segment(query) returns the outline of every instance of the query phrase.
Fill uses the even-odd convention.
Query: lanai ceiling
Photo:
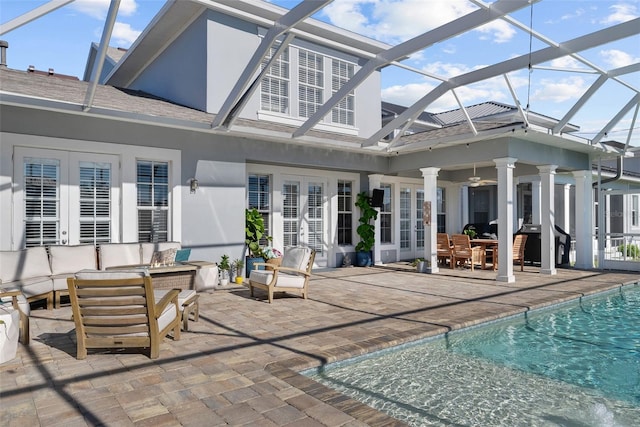
[[[292,9],[287,9],[259,0],[180,0],[167,3],[109,76],[106,83],[126,87],[126,74],[151,56],[194,16],[207,8],[249,17],[269,30],[220,110],[211,123],[212,132],[234,130],[245,101],[258,85],[260,66],[270,47],[277,43],[284,47],[297,37],[322,37],[339,47],[356,52],[368,59],[350,81],[345,84],[318,109],[316,113],[287,136],[293,141],[304,141],[318,122],[348,93],[375,71],[411,73],[430,83],[413,104],[360,143],[361,149],[389,156],[420,150],[434,150],[491,138],[500,132],[472,121],[461,100],[465,91],[473,90],[474,86],[492,81],[509,97],[501,102],[515,105],[519,130],[539,133],[539,142],[553,144],[566,143],[571,149],[628,152],[633,151],[640,146],[636,121],[640,104],[640,52],[636,51],[632,63],[613,69],[607,69],[597,57],[600,49],[615,49],[617,43],[631,40],[640,47],[640,18],[633,18],[623,22],[603,25],[596,31],[552,37],[538,32],[533,17],[543,8],[553,8],[554,0],[499,0],[492,2],[469,0],[466,4],[468,11],[421,34],[408,36],[394,44],[380,42],[343,30],[336,32],[333,27],[316,18],[334,0],[317,0],[291,1]],[[505,49],[503,61],[489,64],[478,63],[470,69],[443,75],[410,66],[410,58],[416,55],[429,56],[457,37],[497,25],[524,35],[520,47]],[[431,109],[445,97],[453,97],[466,119],[458,125],[461,129],[454,137],[404,136],[422,113]],[[540,80],[561,79],[576,75],[589,82],[581,96],[562,111],[540,111],[530,91]],[[581,110],[594,107],[594,102],[601,113],[602,125],[595,133],[586,137],[563,131],[581,124],[573,122]],[[25,15],[3,24],[0,29],[2,35],[74,0],[53,0]],[[112,1],[105,25],[95,69],[101,69],[115,20],[119,1]],[[541,127],[528,120],[534,114],[555,118],[552,125]],[[93,80],[87,90],[84,107],[85,111],[91,110],[97,81]],[[602,95],[614,87],[621,95],[605,106]],[[476,37],[479,44],[468,49],[496,49],[486,38]],[[611,139],[614,129],[617,141],[622,143],[623,149],[614,149],[601,143]],[[395,137],[386,138],[395,131]]]

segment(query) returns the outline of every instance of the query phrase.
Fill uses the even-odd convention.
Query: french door
[[[423,218],[424,189],[418,186],[412,185],[402,185],[400,189],[399,201],[400,205],[399,215],[400,237],[399,241],[400,249],[400,258],[404,260],[409,260],[424,256],[424,250],[425,232]]]
[[[326,263],[327,253],[327,240],[326,193],[327,185],[326,181],[316,177],[310,177],[283,175],[283,186],[282,190],[283,202],[282,208],[283,226],[283,242],[285,246],[298,245],[308,246],[316,251],[316,264]]]
[[[119,193],[120,179],[118,156],[101,154],[30,148],[16,147],[14,158],[14,179],[15,185],[13,207],[13,245],[15,249],[34,246],[58,244],[75,244],[119,241]]]

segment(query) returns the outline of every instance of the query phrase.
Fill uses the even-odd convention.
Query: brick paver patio
[[[90,351],[86,360],[76,360],[75,333],[69,306],[53,310],[35,309],[31,317],[31,346],[19,345],[17,358],[0,366],[0,426],[74,426],[97,425],[120,426],[207,426],[230,425],[273,426],[387,426],[404,424],[300,375],[300,370],[485,321],[503,317],[640,280],[640,274],[559,269],[556,276],[541,275],[538,268],[526,267],[524,272],[516,271],[516,282],[510,284],[495,282],[495,272],[441,269],[439,273],[430,275],[416,273],[406,265],[400,263],[384,267],[336,269],[313,272],[309,301],[293,296],[280,296],[270,306],[259,291],[255,299],[242,287],[203,293],[200,298],[200,322],[191,322],[189,332],[183,332],[180,342],[167,338],[162,345],[159,359],[151,360],[142,351],[108,352]]]

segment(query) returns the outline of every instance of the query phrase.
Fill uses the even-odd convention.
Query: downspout
[[[618,156],[620,157],[617,157],[617,170],[615,176],[597,181],[596,181],[592,183],[592,187],[595,188],[598,184],[602,185],[607,183],[616,181],[620,179],[622,175],[623,169],[623,163],[622,156]]]

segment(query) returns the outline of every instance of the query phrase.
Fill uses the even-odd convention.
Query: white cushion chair
[[[249,284],[251,296],[254,296],[254,288],[265,290],[268,295],[268,301],[272,304],[274,292],[296,292],[301,293],[304,299],[308,299],[308,284],[315,256],[315,251],[307,247],[294,246],[285,248],[280,267],[269,264],[271,270],[260,270],[256,269],[252,270],[249,279]],[[267,263],[255,263],[256,267],[262,265],[267,266]]]
[[[180,311],[178,305],[178,289],[168,291],[160,301],[156,304],[151,277],[145,271],[123,271],[115,272],[93,271],[81,271],[73,278],[67,279],[77,337],[77,359],[86,359],[88,348],[123,348],[136,347],[148,348],[152,359],[159,357],[159,349],[161,341],[173,330],[173,340],[180,340]]]
[[[187,331],[189,330],[188,321],[193,313],[193,321],[196,322],[199,320],[199,305],[198,300],[199,296],[195,290],[181,290],[178,296],[178,305],[181,313],[182,325],[182,330]],[[171,290],[159,290],[154,290],[154,295],[156,300],[161,300]]]

